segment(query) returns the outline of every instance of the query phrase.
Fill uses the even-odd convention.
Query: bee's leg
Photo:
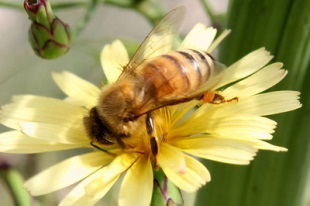
[[[147,113],[146,122],[146,128],[147,132],[150,137],[150,143],[152,152],[154,159],[154,163],[156,169],[157,167],[156,156],[158,153],[158,144],[156,138],[154,136],[155,128],[153,119],[151,113]]]
[[[116,154],[112,153],[107,150],[100,147],[94,144],[94,142],[90,142],[90,145],[97,149],[106,153],[112,156],[116,156]]]
[[[224,99],[226,98],[219,93],[219,92],[210,91],[205,93],[200,97],[200,101],[204,103],[220,104],[234,101],[238,101],[238,97],[236,97],[229,99]]]

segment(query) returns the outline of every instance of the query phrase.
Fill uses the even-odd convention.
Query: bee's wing
[[[209,91],[213,91],[212,90],[218,89],[219,82],[221,82],[222,78],[223,78],[222,73],[226,68],[226,65],[216,61],[213,61],[214,65],[214,73],[210,79],[209,79],[192,92],[190,94],[186,95],[186,98],[196,98],[200,96]]]
[[[172,49],[172,45],[176,43],[176,36],[178,35],[179,31],[185,12],[185,7],[181,6],[182,7],[178,7],[171,11],[165,16],[159,22],[147,36],[134,54],[130,61],[125,67],[120,77],[120,78],[126,75],[131,75],[135,72],[137,68],[147,60],[153,57],[166,53]]]
[[[226,66],[218,62],[214,61],[214,68],[212,76],[199,86],[190,92],[186,92],[172,95],[165,95],[165,93],[161,96],[157,94],[157,89],[165,86],[166,82],[164,80],[161,85],[157,85],[157,87],[150,87],[146,88],[145,95],[141,104],[131,112],[136,115],[134,117],[138,117],[159,108],[171,105],[187,102],[194,99],[198,99],[205,93],[217,89],[217,85],[221,82],[223,76],[221,74],[226,68]],[[182,82],[182,76],[175,74],[177,75],[171,75],[173,79],[169,80],[172,81]],[[156,100],[153,99],[156,94]]]

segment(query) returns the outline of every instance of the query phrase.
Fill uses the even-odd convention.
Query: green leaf
[[[232,33],[225,41],[221,48],[220,55],[220,62],[229,65],[246,54],[260,47],[265,47],[275,56],[274,61],[281,61],[289,72],[288,76],[274,89],[279,90],[296,90],[302,92],[301,101],[304,106],[296,111],[270,117],[279,123],[271,143],[286,147],[290,150],[286,153],[277,153],[261,151],[249,166],[235,166],[205,161],[206,166],[211,170],[212,182],[198,192],[196,205],[221,206],[278,206],[296,206],[305,205],[305,195],[308,179],[310,160],[310,142],[308,125],[310,121],[309,111],[310,93],[309,88],[310,80],[310,1],[304,0],[267,0],[255,1],[231,0],[227,18],[227,28],[232,29]]]

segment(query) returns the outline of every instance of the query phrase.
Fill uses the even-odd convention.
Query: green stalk
[[[162,17],[165,14],[159,3],[155,0],[129,0],[131,1],[125,0],[80,0],[75,2],[67,2],[55,3],[51,5],[53,10],[68,9],[78,7],[86,7],[86,11],[85,14],[80,21],[75,27],[74,34],[76,38],[83,30],[91,19],[92,15],[94,14],[95,10],[99,4],[105,4],[123,8],[135,9],[139,13],[145,18],[154,26]],[[0,7],[3,7],[15,9],[19,9],[23,10],[22,4],[18,3],[0,0]]]
[[[200,0],[201,4],[202,4],[205,11],[205,13],[207,13],[209,17],[211,22],[213,23],[217,21],[217,17],[216,17],[215,13],[209,4],[207,0]]]
[[[17,9],[23,9],[23,5],[22,3],[18,3],[7,1],[0,1],[0,7],[3,7]]]
[[[279,123],[271,143],[286,147],[290,150],[286,153],[279,153],[260,151],[254,161],[248,166],[233,166],[205,161],[207,167],[211,170],[212,178],[211,183],[198,192],[196,205],[217,206],[221,205],[230,206],[279,206],[296,206],[305,205],[305,190],[308,180],[310,166],[310,142],[308,125],[310,121],[309,110],[310,94],[309,89],[310,67],[310,1],[304,0],[267,0],[255,1],[231,0],[227,18],[227,28],[232,29],[232,33],[225,41],[221,48],[220,55],[220,61],[227,65],[229,65],[246,54],[260,47],[265,47],[275,56],[274,61],[281,61],[289,72],[288,76],[274,89],[302,91],[301,100],[304,106],[299,110],[271,117]]]
[[[3,179],[7,186],[12,196],[15,205],[30,206],[31,206],[31,199],[28,193],[23,186],[24,181],[21,175],[15,170],[5,163],[1,163],[0,168],[0,178]]]
[[[157,0],[145,0],[147,1],[143,1],[135,6],[136,11],[140,13],[143,16],[153,25],[155,25],[165,14],[165,13],[160,5]]]
[[[162,170],[159,170],[154,172],[154,182],[152,198],[151,206],[182,206],[183,204],[183,200],[182,195],[179,189],[167,178]]]
[[[90,0],[86,10],[85,14],[78,24],[77,24],[75,29],[74,30],[74,34],[76,38],[86,26],[88,22],[89,22],[91,18],[94,13],[95,9],[97,8],[98,0]]]
[[[225,19],[226,18],[226,14],[220,13],[222,14],[217,14],[212,7],[209,2],[209,0],[200,0],[201,4],[203,7],[211,22],[211,25],[209,26],[215,27],[218,31],[220,33],[226,28],[223,28]]]

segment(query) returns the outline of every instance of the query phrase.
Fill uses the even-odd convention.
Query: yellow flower
[[[220,93],[228,99],[238,97],[238,100],[223,104],[203,104],[195,100],[174,106],[164,107],[153,112],[155,127],[155,135],[158,142],[159,150],[156,159],[158,165],[169,179],[178,187],[184,191],[191,192],[195,191],[211,179],[209,172],[195,157],[199,157],[232,164],[249,164],[259,149],[278,151],[286,151],[285,148],[274,146],[264,141],[271,139],[277,123],[263,116],[294,110],[300,107],[298,92],[288,91],[280,91],[259,94],[276,84],[284,78],[286,71],[281,69],[282,63],[266,64],[273,58],[263,48],[249,54],[226,69],[210,82],[209,89],[218,90],[230,84]],[[28,180],[25,185],[32,195],[41,195],[59,190],[75,183],[80,182],[62,201],[59,205],[93,205],[107,193],[121,175],[125,174],[121,184],[118,202],[120,206],[125,205],[150,205],[153,187],[153,169],[152,164],[154,160],[150,146],[150,138],[147,134],[141,133],[124,140],[127,147],[123,148],[114,145],[101,147],[116,155],[114,156],[100,150],[69,158],[45,170]],[[101,89],[69,72],[53,73],[54,81],[68,97],[64,100],[32,95],[15,96],[12,103],[2,107],[0,123],[14,130],[0,134],[0,151],[11,153],[35,153],[80,148],[92,148],[83,124],[83,118],[96,103]],[[115,82],[125,64],[129,61],[127,52],[121,41],[116,41],[109,45],[105,46],[101,54],[102,66],[109,83]],[[180,49],[196,49],[211,52],[228,32],[224,32],[218,39],[213,42],[216,32],[214,28],[206,28],[201,24],[197,24],[181,44]]]

